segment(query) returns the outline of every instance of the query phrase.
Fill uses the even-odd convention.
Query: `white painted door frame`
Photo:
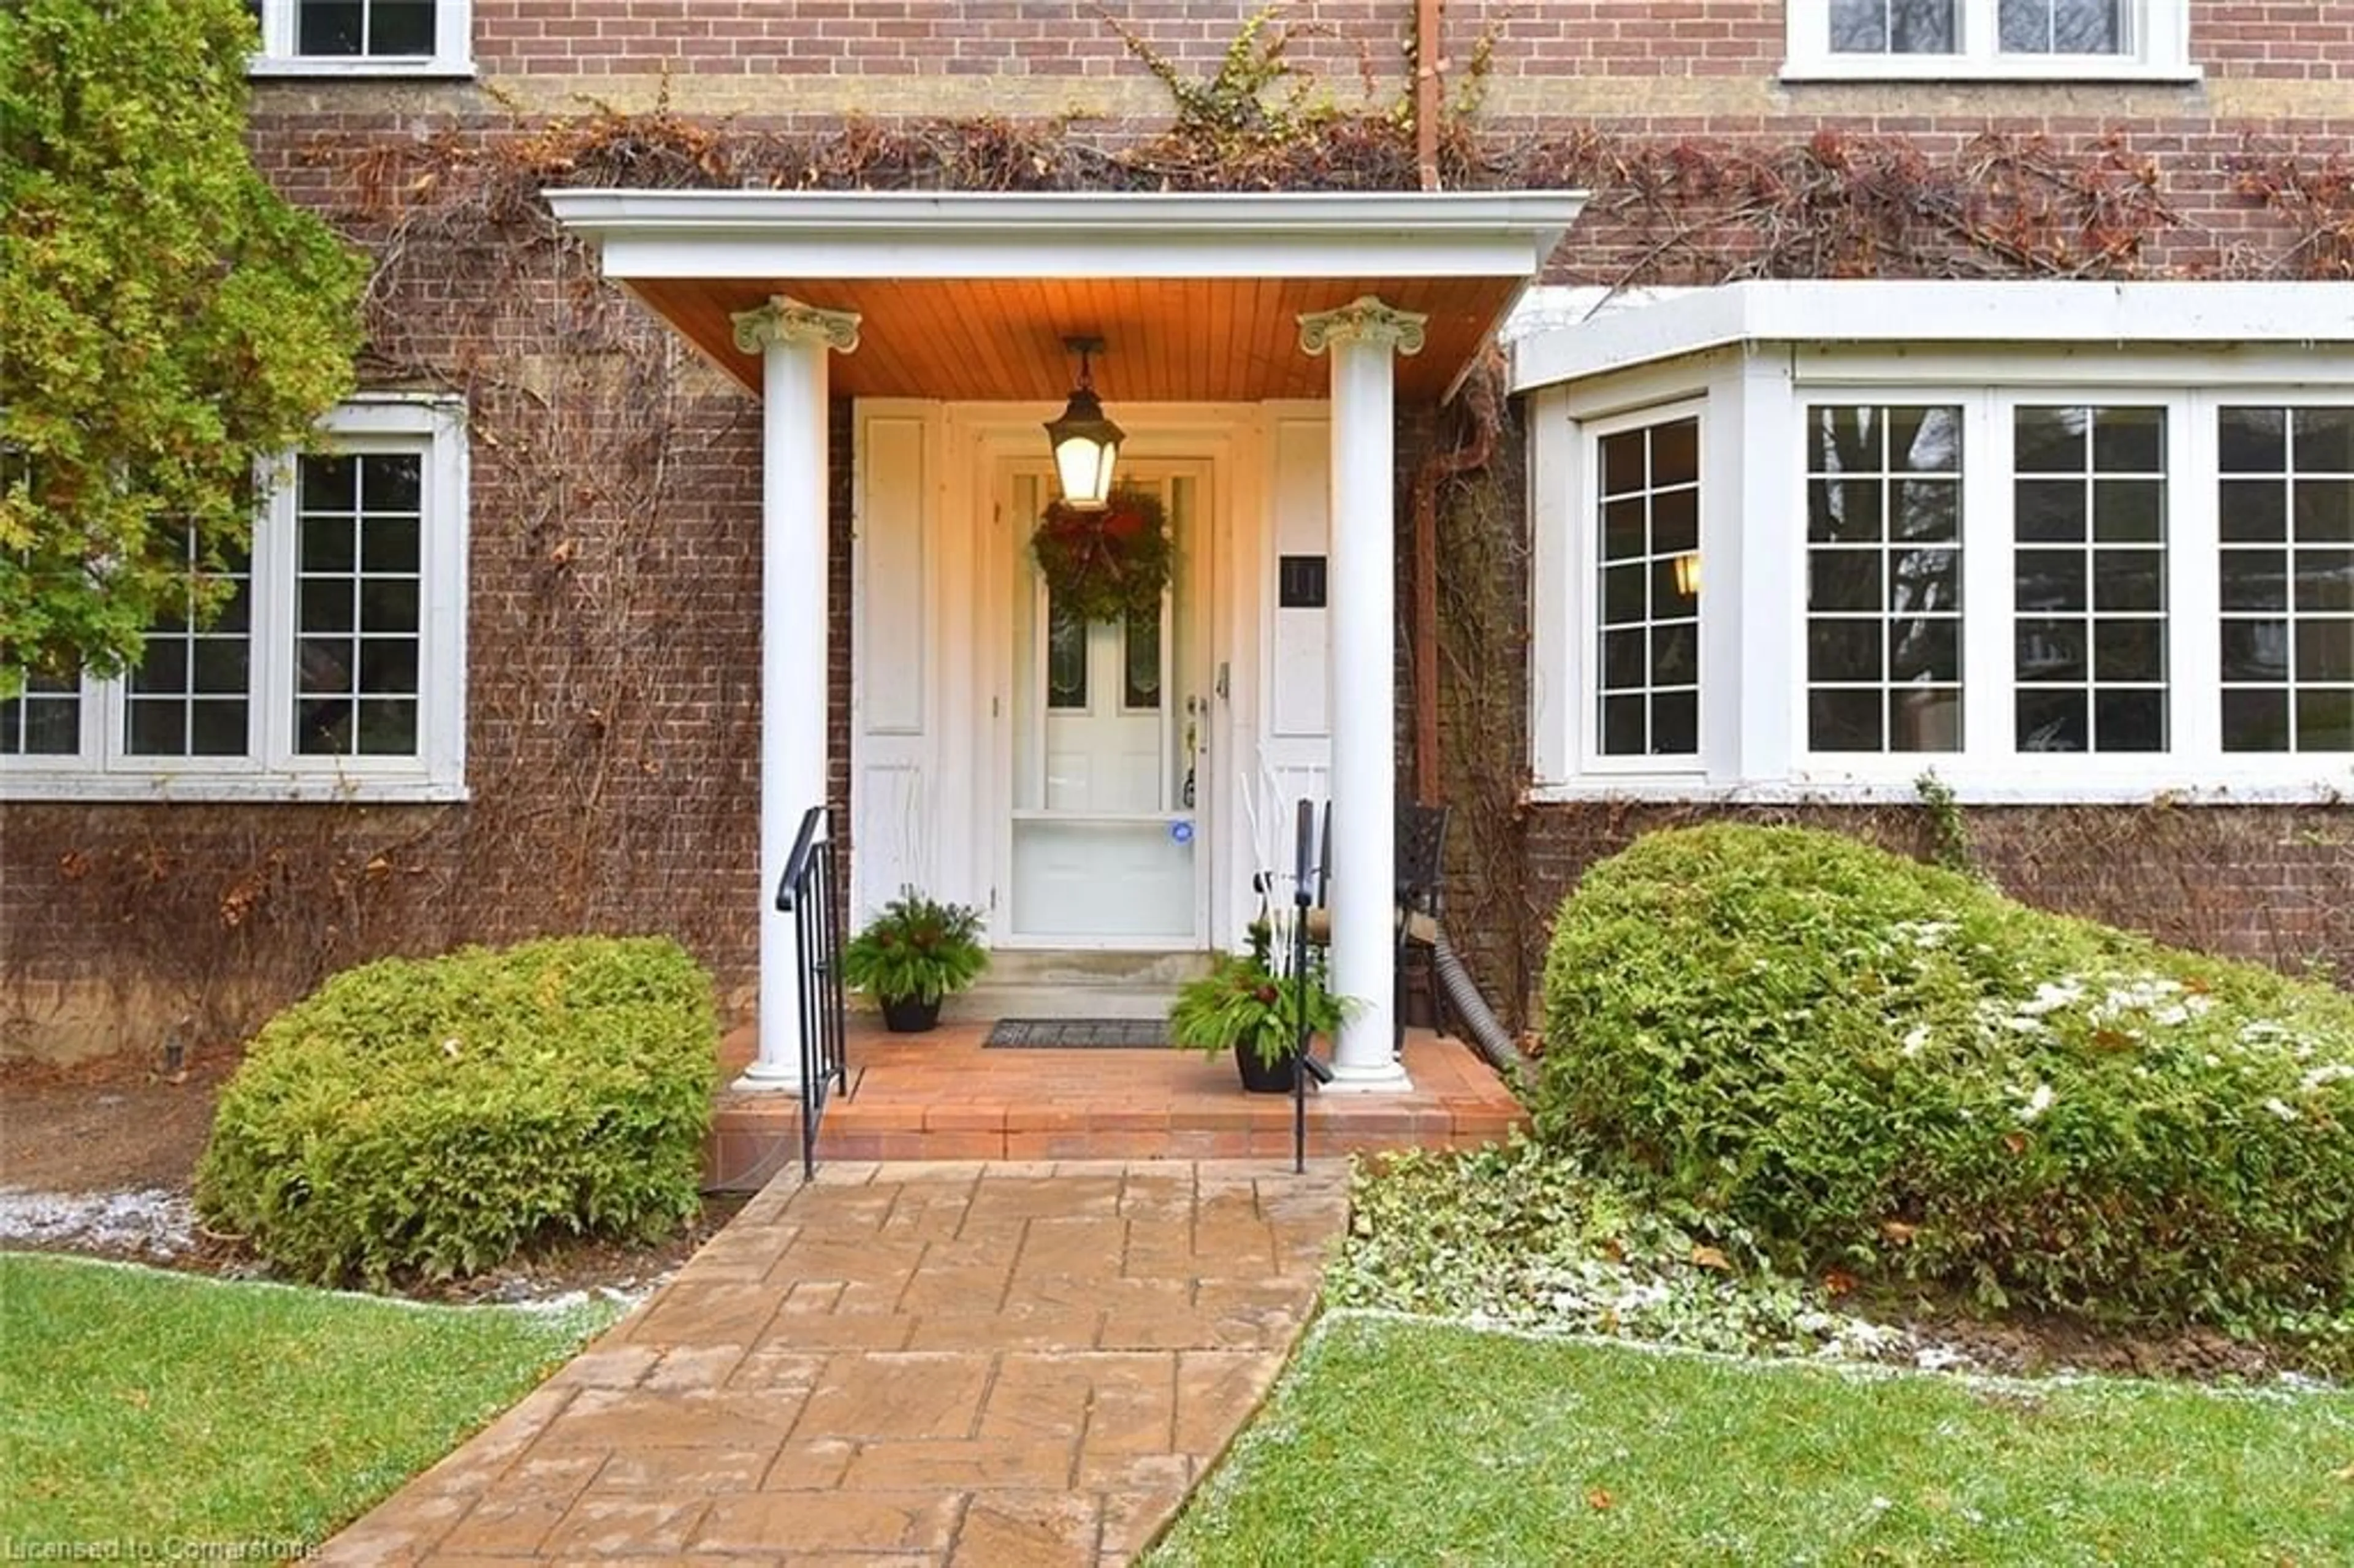
[[[938,897],[987,906],[1003,874],[1001,826],[1011,819],[1013,638],[1005,619],[1015,551],[1026,548],[1029,529],[998,518],[987,502],[998,462],[1030,463],[1044,454],[1041,426],[1058,408],[864,398],[855,407],[851,771],[853,920],[863,921],[907,882]],[[1118,406],[1136,461],[1186,458],[1213,464],[1211,558],[1205,582],[1212,695],[1197,784],[1197,810],[1207,842],[1208,943],[1239,948],[1258,904],[1249,884],[1259,864],[1288,868],[1292,801],[1330,791],[1328,611],[1277,608],[1278,557],[1328,551],[1329,407],[1317,401],[1249,405]]]
[[[1120,405],[1116,413],[1129,431],[1122,463],[1200,462],[1208,470],[1206,505],[1197,524],[1207,555],[1190,588],[1199,598],[1203,655],[1172,689],[1173,702],[1193,693],[1211,699],[1203,725],[1194,820],[1206,901],[1201,938],[1209,946],[1230,947],[1241,939],[1231,890],[1249,871],[1236,841],[1233,758],[1255,747],[1254,726],[1235,719],[1257,712],[1256,676],[1256,631],[1239,641],[1234,594],[1238,520],[1258,515],[1259,407],[1253,405]],[[1018,404],[948,405],[943,523],[951,529],[966,519],[976,538],[971,578],[949,592],[969,601],[963,619],[974,652],[968,699],[948,710],[968,715],[969,741],[959,749],[973,760],[970,832],[986,835],[989,887],[1001,917],[1007,912],[1011,876],[1014,723],[1014,640],[1006,611],[1034,519],[1011,516],[1000,478],[1015,467],[1034,467],[1044,451],[1041,428],[1057,410]],[[1119,940],[1024,942],[993,918],[991,942],[1004,947],[1133,948],[1160,945]],[[1225,666],[1225,691],[1216,690],[1220,665]]]

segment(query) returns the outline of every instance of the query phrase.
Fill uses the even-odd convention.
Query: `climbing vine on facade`
[[[362,368],[371,386],[460,393],[468,406],[474,475],[473,558],[498,595],[477,605],[474,663],[499,674],[469,691],[470,730],[501,770],[463,810],[334,809],[290,829],[284,813],[244,816],[210,857],[88,854],[61,895],[104,903],[125,959],[170,955],[175,985],[238,969],[269,1006],[359,955],[555,929],[617,929],[655,908],[704,957],[741,951],[757,869],[714,862],[756,809],[758,533],[683,522],[757,503],[757,491],[726,491],[758,468],[754,406],[597,271],[592,255],[555,226],[543,196],[552,186],[978,191],[1410,190],[1421,184],[1403,57],[1366,67],[1362,91],[1328,94],[1293,60],[1280,20],[1260,13],[1200,78],[1129,41],[1138,65],[1170,90],[1162,122],[846,117],[825,123],[695,117],[667,101],[435,121],[420,132],[331,132],[304,145],[295,177],[330,191],[333,221],[369,256]],[[1726,139],[1586,126],[1540,136],[1482,122],[1478,89],[1480,51],[1436,130],[1436,168],[1444,188],[1576,187],[1594,194],[1570,244],[1575,278],[1607,288],[1804,277],[2134,279],[2190,271],[2245,277],[2347,277],[2354,217],[2347,171],[2293,144],[2250,144],[2226,199],[2262,221],[2205,232],[2127,136],[1995,132],[1922,140],[1863,130]],[[1423,438],[1412,521],[1437,545],[1408,569],[1426,579],[1437,624],[1409,638],[1439,695],[1424,766],[1455,810],[1455,875],[1505,916],[1516,953],[1472,954],[1490,994],[1516,1002],[1545,913],[1526,807],[1525,700],[1511,677],[1526,665],[1524,485],[1510,402],[1490,379],[1444,410],[1406,410]],[[847,472],[835,475],[832,599],[847,624]],[[337,300],[336,267],[319,250],[320,299]],[[331,400],[343,383],[322,371],[308,393]],[[67,0],[27,0],[3,26]],[[204,15],[243,10],[232,0],[205,0]]]

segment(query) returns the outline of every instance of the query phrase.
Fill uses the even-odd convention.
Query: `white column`
[[[1337,1042],[1331,1089],[1369,1091],[1409,1087],[1403,1066],[1394,1059],[1395,968],[1395,689],[1394,356],[1422,349],[1426,316],[1396,310],[1368,295],[1337,310],[1300,316],[1302,347],[1310,355],[1331,352],[1331,620],[1332,641],[1331,957],[1332,990],[1353,1007]]]
[[[826,801],[828,673],[828,352],[855,349],[859,319],[855,313],[818,309],[779,295],[765,306],[733,314],[737,347],[763,356],[763,421],[759,951],[758,1057],[734,1086],[739,1089],[798,1092],[801,1086],[801,1013],[793,918],[775,909],[776,893],[805,811]]]

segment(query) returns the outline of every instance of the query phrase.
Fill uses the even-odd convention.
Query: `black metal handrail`
[[[813,1177],[819,1124],[833,1088],[848,1093],[845,1049],[846,1008],[841,962],[842,934],[830,807],[819,805],[806,811],[776,893],[776,909],[794,918],[801,1093],[801,1099],[804,1180]]]
[[[1293,924],[1292,982],[1299,1003],[1293,1048],[1293,1092],[1295,1173],[1304,1173],[1306,1154],[1306,1090],[1311,1076],[1320,1086],[1331,1081],[1331,1069],[1314,1056],[1311,1050],[1308,927],[1311,898],[1324,897],[1329,885],[1331,844],[1328,804],[1320,859],[1316,849],[1316,815],[1312,802],[1303,797],[1297,803],[1295,891],[1295,918]],[[1320,867],[1311,888],[1310,865]]]

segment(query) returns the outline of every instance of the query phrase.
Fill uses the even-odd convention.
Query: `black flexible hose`
[[[1516,1041],[1491,1012],[1478,987],[1448,941],[1443,928],[1433,927],[1434,973],[1457,1017],[1461,1020],[1476,1050],[1510,1082],[1517,1085],[1527,1064],[1518,1050]]]

